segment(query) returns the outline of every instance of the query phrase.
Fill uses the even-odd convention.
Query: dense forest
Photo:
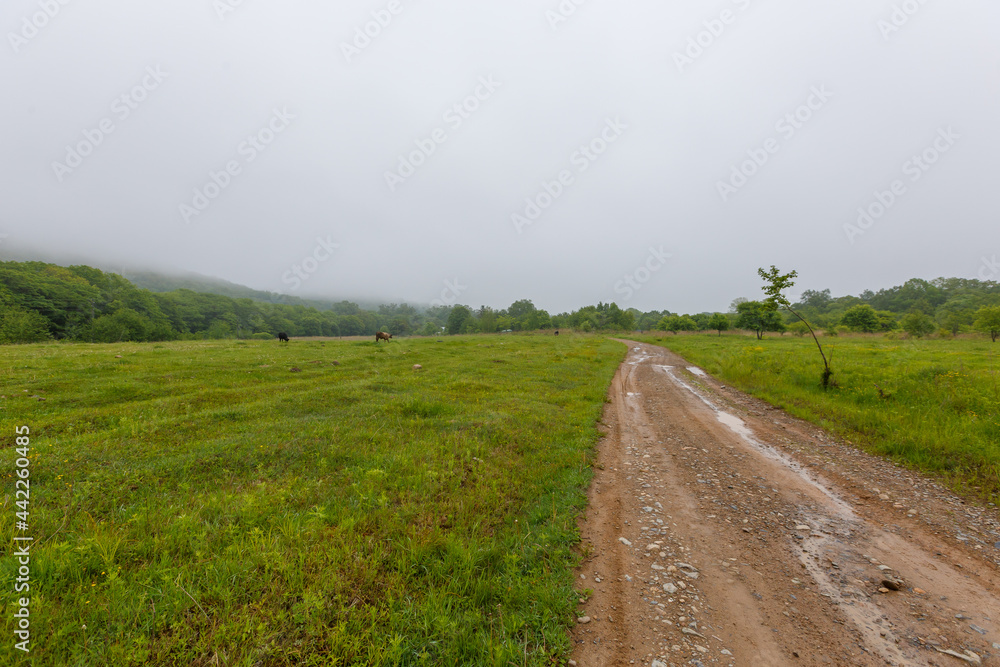
[[[603,303],[554,316],[525,299],[499,310],[484,305],[477,309],[462,305],[421,308],[393,303],[366,310],[352,301],[283,303],[280,295],[260,292],[261,298],[237,297],[182,288],[159,291],[141,288],[120,275],[81,265],[66,267],[40,262],[0,262],[0,342],[11,343],[63,340],[89,342],[152,341],[213,338],[270,338],[283,331],[292,336],[343,336],[372,335],[379,329],[398,335],[432,335],[564,328],[585,331],[663,330],[672,332],[702,330],[726,331],[733,328],[756,331],[759,336],[768,331],[802,333],[805,326],[791,321],[793,317],[765,309],[761,302],[735,299],[729,313],[676,314],[667,310],[643,312]],[[845,331],[881,332],[902,329],[914,335],[976,331],[991,333],[989,313],[1000,310],[1000,286],[995,282],[944,278],[931,281],[911,280],[899,287],[833,299],[829,290],[804,292],[795,308],[830,335]],[[144,284],[155,284],[151,276],[145,276]]]
[[[81,265],[66,267],[41,262],[0,262],[0,342],[38,342],[51,339],[87,342],[143,341],[214,338],[273,338],[279,331],[294,336],[343,336],[372,335],[379,329],[402,335],[545,329],[557,326],[574,326],[585,330],[630,329],[635,325],[634,316],[612,304],[600,304],[554,318],[525,299],[514,303],[508,309],[496,310],[485,306],[475,310],[460,305],[420,309],[404,304],[387,304],[368,311],[350,300],[316,306],[301,302],[282,303],[271,293],[260,292],[261,298],[236,297],[181,288],[160,292],[142,289],[120,275]],[[141,282],[154,285],[155,277],[145,274]],[[160,284],[171,285],[170,279],[162,279]]]

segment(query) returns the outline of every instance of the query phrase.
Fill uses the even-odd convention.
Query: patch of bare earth
[[[996,508],[975,508],[928,479],[834,440],[826,432],[720,383],[662,347],[630,342],[630,353],[615,378],[604,417],[606,437],[600,442],[588,513],[581,523],[586,559],[577,573],[582,602],[572,635],[577,665],[678,665],[1000,665],[1000,525]]]

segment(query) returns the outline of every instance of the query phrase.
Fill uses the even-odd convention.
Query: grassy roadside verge
[[[18,567],[8,537],[14,535],[14,427],[25,424],[32,430],[30,531],[37,541],[31,556],[31,657],[13,649],[13,639],[0,643],[1,664],[76,665],[548,664],[570,647],[565,631],[576,605],[572,585],[577,515],[585,505],[592,449],[608,385],[626,350],[615,341],[569,336],[483,336],[372,342],[213,341],[157,344],[8,346],[0,349],[4,498],[0,521],[5,546],[0,558],[0,590],[12,591]],[[2,636],[13,637],[13,593],[6,594]]]
[[[761,341],[742,336],[684,335],[637,336],[638,339],[668,348],[729,384],[836,433],[867,450],[913,468],[940,476],[950,487],[1000,504],[1000,347],[987,340],[920,340],[892,341],[877,337],[824,339],[824,348],[831,357],[837,388],[824,392],[818,383],[823,366],[811,339],[787,337],[767,338]]]

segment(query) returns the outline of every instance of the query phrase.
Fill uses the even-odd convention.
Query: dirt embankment
[[[604,420],[608,432],[600,445],[588,512],[581,524],[587,558],[578,573],[578,589],[594,591],[580,606],[581,621],[574,628],[574,661],[582,667],[602,665],[748,665],[1000,665],[1000,516],[995,508],[973,508],[932,481],[838,442],[821,430],[717,382],[664,348],[629,341],[630,353],[615,378]]]

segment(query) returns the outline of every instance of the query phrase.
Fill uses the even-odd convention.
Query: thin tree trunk
[[[787,309],[807,326],[819,350],[824,363],[823,384],[824,389],[828,388],[829,380],[833,373],[830,368],[829,363],[814,330],[805,318],[804,318],[790,307],[786,306]]]

